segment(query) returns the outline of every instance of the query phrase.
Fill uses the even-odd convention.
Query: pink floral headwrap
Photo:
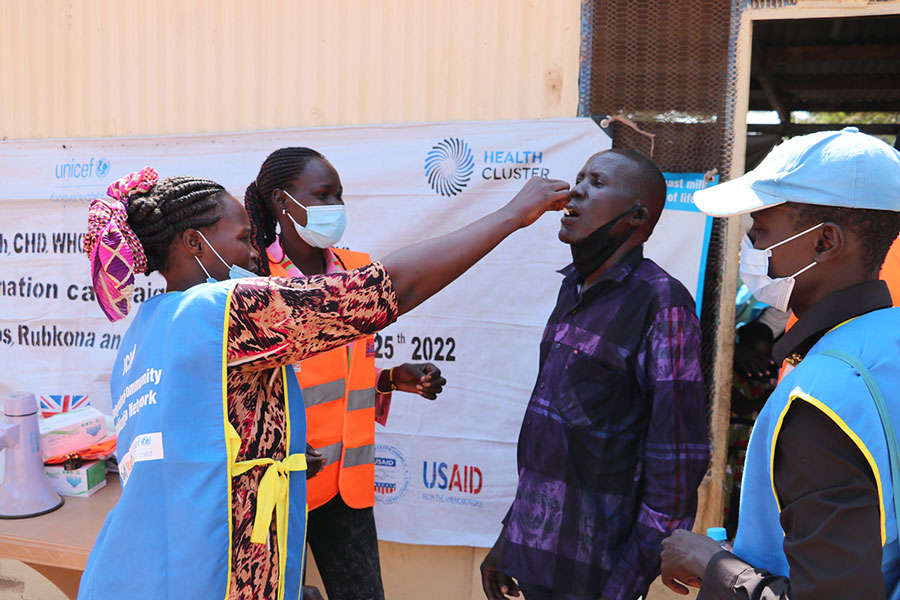
[[[97,300],[104,313],[111,322],[124,318],[128,313],[136,273],[146,273],[147,260],[143,247],[127,222],[126,206],[132,195],[148,191],[158,182],[158,174],[151,166],[114,181],[107,190],[108,198],[96,198],[91,204],[88,215],[88,231],[84,241],[84,249],[90,260],[93,289]]]

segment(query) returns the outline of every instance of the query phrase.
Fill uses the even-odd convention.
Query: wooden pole
[[[709,472],[700,488],[698,510],[694,530],[703,533],[707,527],[722,525],[725,491],[725,473],[730,413],[734,343],[735,303],[738,275],[740,238],[742,234],[741,217],[732,217],[727,220],[725,236],[725,256],[722,266],[722,283],[720,291],[715,342],[715,361],[713,367],[712,407],[710,423],[711,433],[711,455]],[[749,98],[752,25],[748,9],[741,13],[735,56],[737,67],[736,88],[737,92],[732,127],[734,143],[729,178],[733,179],[743,174],[747,138],[746,120]]]

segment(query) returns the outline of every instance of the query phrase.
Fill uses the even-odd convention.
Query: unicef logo
[[[394,446],[383,444],[377,444],[375,448],[375,500],[380,503],[391,504],[398,502],[407,492],[410,481],[410,474],[405,460],[401,452]]]
[[[110,172],[110,162],[108,158],[94,156],[88,160],[71,157],[66,161],[56,164],[54,171],[56,179],[83,179],[92,177],[103,178]]]
[[[97,167],[97,177],[103,178],[109,172],[110,168],[110,163],[108,159],[104,157],[96,159],[98,160]]]
[[[457,195],[465,188],[470,180],[474,170],[474,159],[470,148],[464,141],[458,138],[446,138],[437,144],[428,152],[425,163],[425,172],[429,184],[435,192],[447,197]]]

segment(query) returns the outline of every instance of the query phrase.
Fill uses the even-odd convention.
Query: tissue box
[[[78,470],[66,470],[63,465],[45,465],[45,471],[55,491],[60,495],[71,496],[88,497],[106,485],[106,464],[105,460],[85,462]]]
[[[106,436],[106,422],[104,414],[91,406],[59,414],[40,420],[39,424],[40,432],[40,445],[42,457],[46,460],[53,457],[72,453],[98,442]]]

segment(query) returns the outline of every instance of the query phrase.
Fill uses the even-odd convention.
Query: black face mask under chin
[[[581,242],[570,245],[572,255],[575,268],[583,278],[587,278],[605,263],[630,237],[638,227],[634,226],[630,227],[627,233],[615,239],[610,239],[609,234],[611,230],[619,220],[638,210],[641,206],[634,206],[616,217],[590,234]]]

